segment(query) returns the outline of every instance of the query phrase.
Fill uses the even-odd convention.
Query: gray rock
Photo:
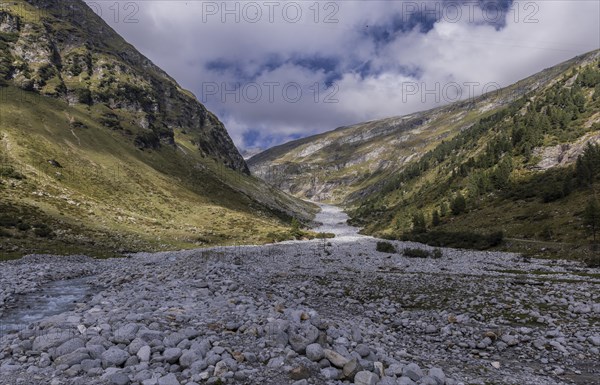
[[[117,343],[121,343],[128,344],[135,339],[137,333],[141,325],[130,323],[121,327],[114,332],[113,341]]]
[[[141,382],[148,379],[152,378],[152,372],[149,370],[142,370],[134,375],[133,381]]]
[[[312,343],[314,344],[309,344],[306,348],[306,357],[312,361],[316,361],[315,362],[319,361],[324,357],[324,353],[323,349],[321,345],[316,343]]]
[[[144,346],[148,344],[140,338],[134,338],[136,339],[132,340],[127,349],[131,356],[132,355],[136,355],[136,353]]]
[[[59,357],[73,352],[78,349],[85,347],[85,343],[83,339],[79,338],[74,338],[65,342],[55,349],[54,353],[54,357]]]
[[[414,363],[411,363],[403,367],[403,376],[409,377],[411,380],[416,381],[420,380],[424,375],[423,371],[421,369],[418,365]]]
[[[276,320],[278,321],[271,322],[265,326],[267,337],[266,335],[267,345],[277,347],[284,348],[288,345],[289,337],[286,331],[289,325],[289,322],[281,320]]]
[[[129,385],[130,381],[129,376],[121,372],[117,372],[110,376],[110,383],[114,385]]]
[[[356,343],[360,344],[363,340],[362,334],[360,330],[357,326],[353,326],[351,329],[352,338]]]
[[[224,360],[218,362],[215,366],[214,372],[213,375],[215,377],[223,377],[227,372],[231,370],[235,370],[235,368],[230,368],[230,363]]]
[[[562,353],[567,353],[567,349],[557,341],[553,341],[555,340],[549,342],[549,344],[555,349],[561,352]]]
[[[292,369],[289,373],[289,375],[292,380],[296,380],[307,379],[311,377],[311,372],[309,368],[303,365],[301,365]]]
[[[89,345],[88,343],[87,348],[89,354],[92,359],[101,359],[102,354],[107,350],[101,345]]]
[[[321,374],[325,379],[330,380],[336,380],[341,378],[342,374],[340,370],[336,368],[332,367],[327,367],[320,370]]]
[[[138,365],[139,364],[139,360],[137,356],[133,355],[135,356],[130,356],[126,361],[124,365],[125,367],[134,366]]]
[[[477,348],[480,349],[485,349],[492,344],[492,340],[488,337],[486,337],[480,341],[477,345]]]
[[[331,363],[333,365],[339,368],[343,368],[345,364],[349,361],[347,358],[336,352],[332,350],[328,349],[323,350],[325,358],[327,358]]]
[[[129,353],[123,350],[116,347],[111,347],[102,354],[102,364],[104,368],[113,367],[118,367],[125,363],[129,357]]]
[[[166,362],[170,364],[174,364],[178,361],[182,354],[182,350],[179,348],[168,348],[163,352],[163,356]]]
[[[183,352],[179,358],[179,361],[180,365],[184,368],[188,368],[192,366],[193,363],[197,361],[202,359],[201,355],[197,351],[191,350],[187,350]]]
[[[397,380],[398,385],[413,385],[417,384],[410,378],[405,376],[401,377],[400,377],[398,381]]]
[[[74,352],[58,357],[54,362],[55,366],[65,365],[69,367],[74,366],[72,365],[80,364],[83,360],[90,359],[90,357],[86,349],[82,348],[77,350]]]
[[[422,380],[419,381],[419,385],[439,385],[438,380],[430,376],[426,376],[420,379]]]
[[[288,334],[289,338],[289,343],[294,351],[298,353],[304,353],[308,345],[314,343],[318,339],[319,335],[319,330],[314,326],[310,324],[306,324],[304,325],[295,327],[290,330]]]
[[[197,374],[201,373],[204,370],[208,368],[208,365],[206,361],[202,360],[197,360],[199,361],[195,361],[191,366],[190,369],[192,373]]]
[[[404,365],[399,363],[395,363],[393,364],[392,364],[387,368],[386,373],[391,376],[401,377],[403,372]]]
[[[206,340],[201,340],[203,341],[196,341],[191,345],[190,350],[192,350],[198,353],[204,358],[211,349],[211,345],[210,341]]]
[[[378,384],[379,385],[397,385],[397,382],[395,378],[389,377],[383,377]]]
[[[369,356],[369,355],[371,352],[370,348],[366,345],[364,344],[360,344],[356,346],[354,350],[355,351],[363,358]]]
[[[67,332],[61,331],[63,332],[51,332],[47,334],[42,335],[35,338],[32,347],[34,351],[46,351],[50,348],[58,346],[69,340],[73,338],[73,333]]]
[[[357,385],[376,385],[379,381],[379,377],[375,374],[371,372],[367,371],[361,371],[356,374],[356,375],[354,379],[354,384]]]
[[[158,381],[158,385],[180,385],[180,383],[174,373],[170,373],[165,376],[161,377]]]
[[[343,374],[344,378],[351,380],[355,379],[355,375],[359,372],[363,370],[363,368],[360,364],[356,358],[355,358],[346,363],[343,368]]]
[[[97,359],[84,359],[86,360],[82,360],[80,364],[83,371],[87,372],[91,369],[100,368],[101,366],[101,361]]]
[[[150,360],[151,354],[151,350],[150,346],[146,345],[142,347],[141,347],[137,353],[137,356],[141,362],[147,362]]]
[[[169,335],[163,339],[163,342],[166,347],[175,347],[182,341],[186,338],[185,334],[177,332],[176,332]]]
[[[434,367],[434,368],[429,369],[428,374],[431,377],[435,379],[438,385],[442,385],[446,382],[446,378],[445,374],[441,368]]]

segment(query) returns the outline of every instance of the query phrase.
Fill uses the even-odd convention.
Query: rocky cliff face
[[[80,105],[86,108],[102,122],[104,126],[120,132],[140,149],[153,149],[174,145],[174,131],[178,129],[194,136],[194,144],[201,153],[241,172],[248,173],[247,165],[237,150],[222,123],[189,92],[184,90],[169,76],[125,41],[88,7],[83,1],[77,0],[62,2],[43,0],[31,0],[5,3],[0,8],[0,82],[17,86],[24,90],[67,101],[70,105]]]

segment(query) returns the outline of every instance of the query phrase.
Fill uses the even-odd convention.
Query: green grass
[[[518,252],[535,257],[581,259],[590,257],[589,245],[591,238],[582,226],[582,211],[590,197],[591,190],[577,184],[574,166],[558,167],[545,171],[538,171],[532,168],[540,159],[532,155],[528,160],[522,148],[513,144],[507,149],[500,150],[504,157],[510,157],[512,170],[502,188],[489,185],[503,157],[493,160],[491,166],[485,163],[494,153],[494,146],[511,133],[514,119],[524,116],[537,119],[548,106],[555,108],[553,100],[558,91],[565,93],[568,78],[565,74],[573,68],[582,73],[581,63],[577,60],[554,68],[557,83],[540,89],[502,109],[497,110],[496,115],[480,115],[480,125],[460,134],[464,139],[439,145],[435,152],[425,155],[422,161],[413,161],[409,172],[399,174],[368,192],[367,197],[351,203],[352,223],[365,227],[365,233],[387,238],[414,240],[437,246],[476,248],[490,248]],[[564,129],[553,125],[547,126],[531,124],[525,130],[546,130],[539,144],[571,143],[571,148],[581,146],[580,138],[600,135],[597,119],[600,100],[592,98],[592,94],[584,89],[585,110]],[[444,203],[448,208],[458,192],[467,198],[467,210],[459,215],[445,214],[435,226],[431,220],[434,210],[440,211]],[[503,232],[506,241],[502,244],[483,245],[473,237],[459,237],[460,234],[489,234]],[[429,234],[412,235],[412,217],[417,213],[423,213],[428,220]],[[480,187],[479,176],[487,178],[488,186]],[[596,61],[584,66],[598,72]],[[546,103],[533,108],[532,99]],[[474,238],[468,242],[455,242],[459,238]],[[563,193],[566,182],[571,182],[571,187]],[[445,152],[449,145],[452,151]],[[444,234],[455,234],[451,238]]]
[[[66,5],[56,2],[41,9],[21,0],[1,3],[0,9],[18,19],[17,32],[0,34],[0,168],[0,217],[10,214],[20,227],[0,225],[0,258],[11,258],[34,252],[49,252],[58,254],[83,253],[101,257],[142,250],[163,250],[246,243],[268,243],[270,233],[286,233],[292,216],[307,222],[316,212],[316,206],[292,198],[256,179],[224,165],[243,171],[244,166],[220,121],[203,107],[190,92],[183,90],[173,79],[149,62],[110,28],[81,1]],[[33,42],[46,41],[54,47],[52,54],[35,48]],[[26,60],[24,53],[31,51],[37,55],[35,60]],[[21,89],[40,90],[27,93]],[[64,101],[69,96],[71,105]]]
[[[285,231],[289,229],[289,215],[285,210],[295,209],[307,218],[315,211],[314,206],[299,202],[273,189],[260,180],[234,171],[209,158],[203,158],[186,134],[176,134],[178,149],[166,146],[156,151],[140,151],[121,133],[101,126],[85,106],[71,107],[60,101],[11,88],[20,98],[3,101],[0,122],[0,163],[4,171],[0,177],[0,195],[4,213],[29,222],[34,216],[49,225],[54,235],[50,237],[35,236],[33,230],[20,233],[15,229],[7,229],[11,236],[3,238],[0,253],[4,259],[34,252],[48,252],[60,254],[85,253],[101,257],[119,255],[126,251],[163,250],[245,243],[262,243],[271,241],[266,234]],[[75,120],[88,128],[73,128],[71,122]],[[53,167],[47,160],[57,160],[63,168]]]

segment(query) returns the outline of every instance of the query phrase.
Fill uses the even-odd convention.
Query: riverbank
[[[71,310],[33,323],[26,330],[0,338],[0,384],[14,384],[19,377],[29,384],[218,384],[294,385],[311,384],[407,384],[418,383],[455,384],[593,384],[600,374],[596,364],[600,358],[600,278],[595,271],[569,261],[527,260],[513,254],[444,249],[440,259],[414,259],[402,255],[405,248],[433,249],[414,243],[391,242],[400,253],[375,252],[377,239],[360,235],[345,223],[345,215],[338,209],[326,206],[317,220],[324,225],[316,231],[336,233],[335,239],[280,243],[275,245],[226,247],[150,254],[140,253],[123,259],[93,260],[83,257],[31,257],[1,264],[0,310],[18,306],[14,300],[54,281],[86,276],[96,291],[87,299],[76,302]]]

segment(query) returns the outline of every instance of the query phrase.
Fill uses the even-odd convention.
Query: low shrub
[[[415,248],[406,248],[403,250],[403,254],[405,257],[412,258],[428,258],[432,255],[429,251],[421,249]]]
[[[5,216],[0,216],[0,226],[5,227],[14,227],[18,225],[19,221],[18,219],[10,216]]]
[[[36,223],[34,226],[34,234],[39,237],[46,238],[51,237],[53,234],[52,230],[45,224],[41,223]]]
[[[17,229],[21,231],[26,231],[32,228],[31,227],[29,224],[25,223],[22,222],[17,225]]]
[[[591,255],[588,255],[584,260],[585,265],[590,268],[600,268],[600,245],[594,244],[590,247],[590,249]]]
[[[585,265],[589,268],[600,268],[600,255],[598,256],[593,256],[589,257],[584,260]]]
[[[389,242],[383,241],[378,241],[376,247],[376,251],[386,253],[397,253],[397,251],[393,244]]]
[[[437,248],[435,248],[432,254],[432,258],[436,259],[440,259],[443,258],[443,251],[441,249]]]
[[[273,243],[285,241],[290,239],[290,234],[287,232],[271,232],[267,234],[266,235],[267,240]]]
[[[321,239],[326,239],[335,238],[335,234],[331,233],[317,233],[316,238]]]
[[[420,234],[404,233],[401,240],[408,241],[412,241],[422,243],[436,247],[445,247],[471,249],[484,250],[501,245],[504,239],[503,232],[500,231],[485,235],[469,232],[456,232],[433,231],[426,233]]]
[[[0,177],[2,177],[19,180],[25,179],[25,176],[19,172],[14,169],[14,167],[10,166],[0,166]]]

